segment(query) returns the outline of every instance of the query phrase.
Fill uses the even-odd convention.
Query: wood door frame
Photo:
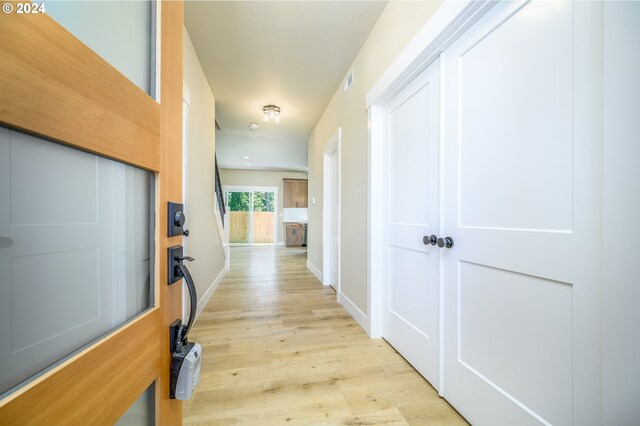
[[[181,237],[166,237],[167,216],[166,201],[181,201],[181,165],[174,167],[175,158],[181,159],[181,134],[183,5],[181,1],[163,1],[156,10],[156,19],[161,15],[160,34],[156,34],[156,73],[160,70],[155,93],[162,103],[157,102],[46,14],[29,15],[27,20],[21,15],[4,15],[0,23],[5,42],[0,44],[0,125],[155,172],[155,297],[154,306],[23,385],[0,401],[0,417],[9,424],[49,424],[53,421],[68,424],[114,423],[139,397],[155,381],[155,424],[181,425],[182,421],[181,401],[169,400],[169,375],[171,358],[169,348],[168,325],[180,316],[181,286],[167,286],[166,247],[183,242]],[[91,403],[78,403],[78,397],[91,395]]]
[[[337,227],[338,251],[337,255],[338,261],[337,270],[338,272],[335,285],[337,302],[340,303],[342,298],[340,283],[340,253],[341,249],[340,240],[340,236],[341,228],[340,224],[341,174],[341,147],[342,131],[339,127],[336,132],[326,141],[323,147],[323,223],[322,231],[323,247],[323,262],[322,283],[326,286],[330,285],[329,278],[331,274],[330,268],[331,262],[327,260],[331,259],[330,234],[330,224],[331,204],[329,201],[331,198],[331,186],[330,165],[331,157],[334,153],[337,155],[338,167],[338,179],[336,184],[338,197],[337,207]]]
[[[182,305],[182,286],[167,285],[167,247],[182,244],[183,236],[166,237],[168,218],[166,206],[168,202],[182,202],[182,145],[183,57],[184,13],[182,0],[162,0],[161,5],[161,39],[160,84],[161,114],[160,131],[162,148],[160,162],[163,173],[158,175],[156,216],[157,220],[156,239],[161,248],[156,251],[156,266],[160,289],[160,301],[163,305],[161,323],[161,332],[167,332],[171,323],[181,317]],[[161,347],[161,375],[156,386],[156,423],[182,425],[182,402],[169,399],[171,358],[168,337]]]
[[[461,36],[471,26],[485,15],[496,4],[491,2],[457,1],[443,4],[367,93],[366,102],[368,113],[368,139],[369,143],[368,158],[368,224],[367,235],[369,243],[367,249],[367,295],[368,311],[366,316],[354,316],[371,338],[382,338],[382,328],[383,312],[382,303],[384,244],[384,215],[380,214],[389,206],[383,178],[388,161],[388,153],[385,149],[388,143],[388,137],[385,121],[385,110],[390,101],[439,57],[441,53]],[[442,352],[442,333],[440,333],[440,352]],[[440,383],[442,380],[442,366],[440,366]],[[442,60],[440,67],[445,66]],[[442,320],[438,326],[442,328]]]

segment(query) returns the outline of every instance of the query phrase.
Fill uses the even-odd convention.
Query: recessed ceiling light
[[[245,159],[249,159],[251,157],[247,156],[242,157]]]
[[[253,122],[251,122],[249,127],[251,130],[255,130],[259,129],[259,127],[257,123]]]

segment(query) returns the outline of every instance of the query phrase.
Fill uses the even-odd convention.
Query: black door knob
[[[182,227],[184,225],[185,221],[185,216],[183,212],[181,211],[176,211],[174,217],[174,225],[178,227]]]
[[[435,246],[437,241],[437,236],[432,234],[432,235],[423,237],[423,244],[425,245],[429,245]]]
[[[450,237],[446,237],[443,239],[444,238],[439,238],[437,239],[437,243],[438,247],[442,248],[443,247],[449,248],[453,247],[454,243],[453,239]]]

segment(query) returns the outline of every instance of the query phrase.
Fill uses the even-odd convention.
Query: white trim
[[[384,206],[382,202],[383,195],[380,191],[383,185],[381,172],[385,169],[383,160],[385,156],[383,144],[377,141],[384,136],[384,114],[381,107],[374,105],[369,108],[368,113],[370,128],[368,134],[369,150],[368,170],[369,174],[368,185],[368,222],[369,220],[367,255],[368,266],[367,283],[368,310],[370,338],[382,338],[382,313],[381,305],[382,301],[381,292],[382,284],[381,279],[383,272],[381,271],[383,254],[383,224],[381,210]]]
[[[371,334],[369,329],[370,325],[367,316],[346,296],[341,292],[339,294],[339,302],[347,311],[358,323],[364,330],[367,334]]]
[[[214,220],[216,223],[218,230],[218,234],[221,245],[224,246],[228,244],[228,241],[225,240],[225,230],[222,223],[223,221],[222,216],[219,210],[215,209],[214,214]],[[225,213],[225,220],[227,215]]]
[[[338,128],[334,134],[323,144],[323,192],[322,233],[323,249],[322,266],[324,280],[320,280],[325,285],[330,285],[331,270],[330,270],[331,264],[329,260],[331,258],[330,247],[330,231],[329,227],[330,207],[330,158],[336,152],[338,159],[338,179],[337,186],[338,196],[337,239],[338,253],[337,257],[338,261],[337,270],[337,282],[334,283],[338,302],[340,298],[341,252],[341,243],[340,239],[341,229],[340,211],[341,203],[341,128]]]
[[[223,226],[223,222],[222,217],[220,210],[216,207],[214,207],[214,220],[217,225],[219,239],[222,246],[225,258],[225,269],[228,271],[230,267],[230,248],[228,240],[228,225],[229,215],[227,211],[224,216],[224,223],[227,223],[227,227],[226,230]],[[214,205],[217,206],[217,201]]]
[[[308,260],[307,259],[306,265],[307,269],[309,269],[318,280],[322,283],[323,281],[323,275],[321,271],[314,265]]]
[[[221,282],[224,278],[228,270],[225,266],[218,275],[209,287],[198,301],[194,322],[196,321],[204,309],[217,288]]]
[[[247,192],[258,191],[267,192],[269,191],[278,192],[278,187],[264,186],[240,185],[222,185],[223,192]]]
[[[376,103],[384,103],[388,101],[419,74],[470,27],[492,8],[498,2],[481,0],[461,0],[459,1],[446,1],[440,7],[390,65],[368,92],[365,99],[367,108]]]
[[[187,85],[185,81],[183,81],[183,100],[187,105],[190,109],[191,103],[191,94],[190,90]]]
[[[373,338],[382,337],[382,319],[381,298],[383,257],[383,242],[384,222],[381,213],[386,208],[383,184],[381,177],[386,169],[387,153],[384,149],[386,142],[386,127],[384,123],[384,108],[386,104],[434,61],[438,58],[440,54],[454,42],[494,6],[497,2],[483,1],[446,1],[398,56],[372,87],[366,95],[366,104],[368,111],[369,126],[368,137],[369,148],[368,153],[368,226],[367,235],[369,243],[367,255],[368,265],[367,269],[368,327],[369,336]]]
[[[225,208],[226,212],[224,216],[225,220],[224,222],[228,225],[222,229],[224,229],[224,239],[226,242],[226,246],[225,244],[224,248],[226,255],[225,262],[226,270],[229,271],[230,269],[230,256],[231,254],[229,242],[229,224],[230,216],[227,208],[226,210]]]
[[[282,241],[278,241],[276,245],[276,246],[280,247],[284,247],[285,245],[286,244]]]
[[[188,225],[189,212],[188,197],[188,163],[189,141],[189,125],[190,103],[191,96],[190,91],[185,81],[183,81],[182,122],[182,196],[183,210],[184,214],[187,219],[184,229],[187,229]],[[182,287],[182,313],[183,321],[187,320],[189,312],[189,294],[186,286]],[[188,248],[188,240],[181,237],[184,253],[189,253]]]

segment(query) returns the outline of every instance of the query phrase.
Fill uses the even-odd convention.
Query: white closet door
[[[386,108],[388,164],[383,177],[387,191],[388,209],[384,212],[386,227],[384,248],[383,321],[382,336],[428,380],[434,385],[438,385],[438,247],[423,244],[423,237],[438,233],[438,159],[439,113],[439,61],[436,61],[396,96]]]
[[[601,213],[601,176],[599,167],[601,120],[599,89],[601,85],[601,4],[590,2],[505,2],[495,7],[445,53],[444,170],[444,233],[454,238],[454,247],[442,250],[444,302],[443,394],[473,425],[599,425],[600,384],[600,247],[598,225]]]

